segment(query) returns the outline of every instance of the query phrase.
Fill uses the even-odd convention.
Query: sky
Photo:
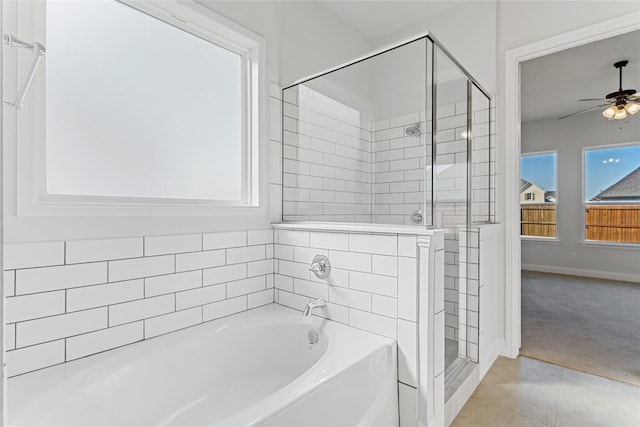
[[[585,174],[586,178],[585,189],[585,200],[589,200],[594,196],[615,183],[628,174],[640,166],[640,146],[631,146],[606,149],[592,150],[585,152]]]
[[[640,146],[621,147],[589,150],[585,152],[585,200],[587,201],[625,176],[640,166]],[[547,191],[552,191],[557,189],[555,165],[555,153],[538,155],[521,156],[521,177],[537,185]]]
[[[526,180],[535,184],[546,191],[556,191],[556,153],[550,153],[548,154],[521,156],[521,177]]]

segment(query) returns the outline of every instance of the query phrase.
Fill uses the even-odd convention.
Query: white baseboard
[[[595,278],[622,281],[640,283],[640,276],[631,274],[602,271],[580,269],[545,265],[521,264],[521,270],[525,270],[560,274],[577,276]]]
[[[497,359],[499,355],[499,343],[497,339],[490,348],[486,349],[480,354],[479,371],[479,380],[481,381]],[[480,346],[481,350],[483,348],[483,344],[481,340]],[[490,347],[485,344],[484,347]]]

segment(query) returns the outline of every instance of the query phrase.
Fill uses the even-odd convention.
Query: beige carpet
[[[578,277],[522,271],[522,355],[549,362],[573,369],[640,386],[640,285],[636,284]]]

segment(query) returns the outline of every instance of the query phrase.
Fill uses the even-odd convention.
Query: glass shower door
[[[435,134],[435,181],[434,226],[446,229],[445,240],[445,367],[451,366],[457,359],[466,357],[466,347],[460,343],[466,338],[464,328],[460,328],[465,317],[460,299],[462,290],[466,288],[466,274],[463,261],[466,257],[465,249],[468,203],[467,196],[468,156],[467,143],[468,133],[467,78],[448,57],[445,53],[436,48],[435,63],[435,83],[436,113],[434,130]]]

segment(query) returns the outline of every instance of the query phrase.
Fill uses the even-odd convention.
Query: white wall
[[[558,204],[557,225],[559,244],[522,241],[522,260],[523,268],[530,266],[547,267],[549,271],[558,271],[563,268],[569,273],[590,275],[592,271],[607,275],[612,278],[624,278],[640,280],[639,249],[587,246],[581,243],[583,226],[582,197],[582,148],[585,147],[632,142],[640,142],[640,120],[633,116],[627,123],[604,120],[599,110],[563,120],[554,119],[523,123],[521,137],[521,148],[523,154],[540,151],[557,150]],[[571,258],[572,253],[576,253],[576,259]]]
[[[5,244],[4,282],[6,351],[8,377],[76,359],[195,325],[273,302],[273,230],[269,228],[263,230],[164,236],[143,236],[130,238]]]
[[[427,77],[426,65],[427,61],[427,43],[424,39],[390,51],[372,59],[375,104],[374,108],[375,114],[373,119],[378,120],[405,115],[426,109]]]
[[[426,16],[422,23],[415,25],[408,25],[401,31],[381,40],[375,46],[384,46],[415,35],[429,31],[472,76],[490,93],[494,93],[497,85],[496,74],[496,33],[497,23],[496,19],[497,1],[473,1],[463,2],[458,6],[431,17]],[[425,2],[425,14],[429,9],[428,2]]]

